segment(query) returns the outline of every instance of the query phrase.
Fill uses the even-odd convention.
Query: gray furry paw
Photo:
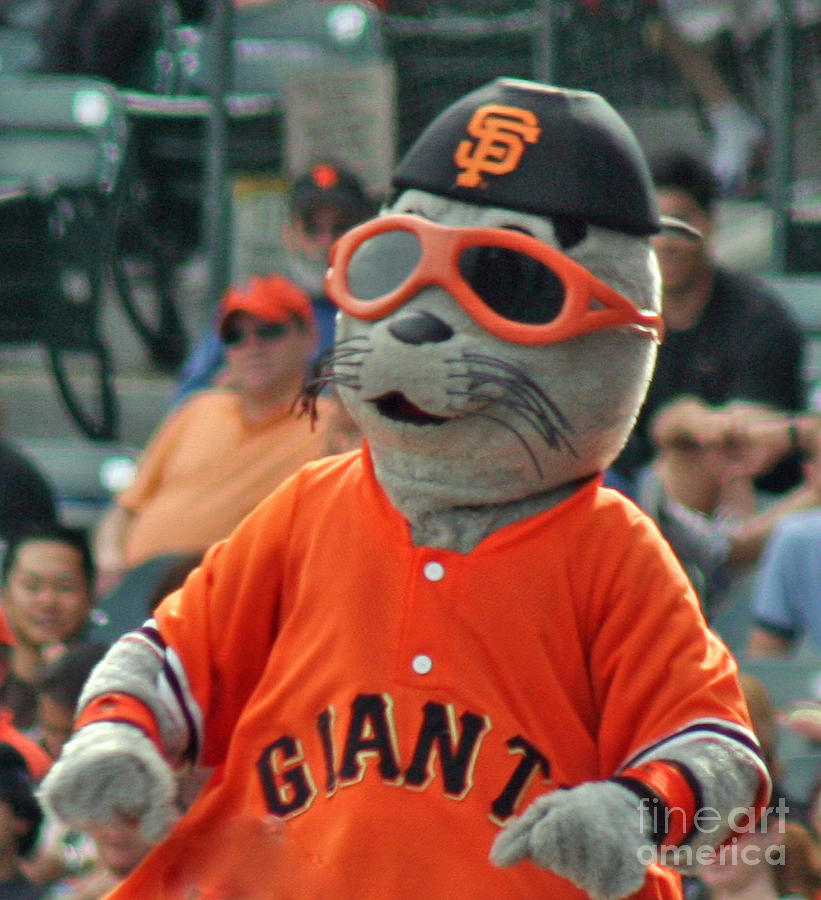
[[[596,900],[617,900],[639,890],[644,882],[646,873],[643,848],[652,847],[648,827],[636,794],[621,785],[606,781],[586,783],[570,790],[561,790],[539,797],[498,835],[490,854],[491,861],[498,866],[509,866],[528,858],[540,866],[568,879]]]
[[[176,784],[173,772],[150,739],[133,726],[121,723],[101,722],[82,727],[69,741],[38,789],[38,798],[45,808],[51,811],[64,821],[79,827],[113,821],[122,816],[140,820],[140,831],[147,840],[154,842],[164,836],[178,816],[175,804]]]

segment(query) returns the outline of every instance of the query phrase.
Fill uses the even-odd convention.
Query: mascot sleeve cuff
[[[685,768],[673,762],[654,760],[622,771],[612,780],[632,790],[638,795],[650,817],[654,842],[661,847],[673,847],[685,843],[693,829],[699,805],[699,789],[696,781]]]
[[[113,692],[97,696],[85,706],[74,723],[74,731],[93,723],[102,722],[116,722],[131,725],[137,728],[153,741],[162,754],[163,753],[159,727],[152,711],[147,705],[131,695],[119,692]]]

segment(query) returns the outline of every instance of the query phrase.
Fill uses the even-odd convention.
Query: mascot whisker
[[[368,351],[365,338],[361,337],[335,343],[319,357],[315,366],[317,373],[314,377],[308,379],[304,387],[303,395],[309,402],[313,402],[321,391],[331,385],[343,384],[352,389],[357,389],[357,370],[362,364],[363,357]]]
[[[470,365],[468,373],[469,384],[465,390],[449,389],[451,396],[467,399],[473,408],[494,402],[503,403],[516,412],[547,445],[555,450],[561,448],[576,455],[568,436],[572,431],[572,425],[545,392],[519,369],[503,360],[480,354],[466,354],[465,359]],[[521,431],[505,421],[486,413],[477,413],[510,429],[527,451],[537,470],[541,474],[538,456],[531,448]],[[491,386],[498,390],[490,391]]]
[[[643,400],[663,334],[658,269],[649,238],[670,223],[661,221],[644,156],[622,117],[598,94],[499,78],[450,105],[421,134],[395,169],[392,196],[378,216],[343,235],[334,247],[326,287],[339,309],[336,348],[306,396],[331,383],[364,436],[361,449],[308,464],[260,504],[155,611],[142,628],[118,640],[84,686],[74,734],[42,785],[40,796],[53,813],[77,826],[133,818],[157,845],[111,898],[217,898],[251,900],[439,900],[681,898],[681,874],[758,821],[771,789],[729,652],[705,624],[693,587],[654,523],[624,496],[603,486],[603,472],[621,451]],[[176,787],[190,770],[212,773],[191,804],[181,810]]]

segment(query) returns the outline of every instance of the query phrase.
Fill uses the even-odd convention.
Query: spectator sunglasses
[[[660,313],[639,310],[627,299],[564,254],[527,233],[507,228],[474,227],[452,228],[413,215],[399,214],[375,218],[350,230],[335,243],[331,251],[327,283],[328,294],[346,314],[372,322],[390,314],[428,285],[437,284],[449,292],[478,325],[501,339],[522,344],[544,344],[558,342],[593,331],[628,325],[648,334],[659,344],[665,331]]]
[[[273,341],[278,340],[286,334],[287,327],[285,323],[269,322],[257,322],[244,327],[234,324],[230,325],[223,329],[221,337],[224,344],[230,347],[237,346],[243,343],[253,332],[259,341]]]

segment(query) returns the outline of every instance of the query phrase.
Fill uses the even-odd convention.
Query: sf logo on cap
[[[483,174],[501,175],[514,171],[519,164],[527,143],[536,143],[541,131],[535,114],[528,110],[504,105],[491,104],[477,108],[466,129],[477,141],[465,140],[460,142],[454,155],[454,162],[463,170],[457,177],[457,184],[466,187],[475,187],[481,183]]]

